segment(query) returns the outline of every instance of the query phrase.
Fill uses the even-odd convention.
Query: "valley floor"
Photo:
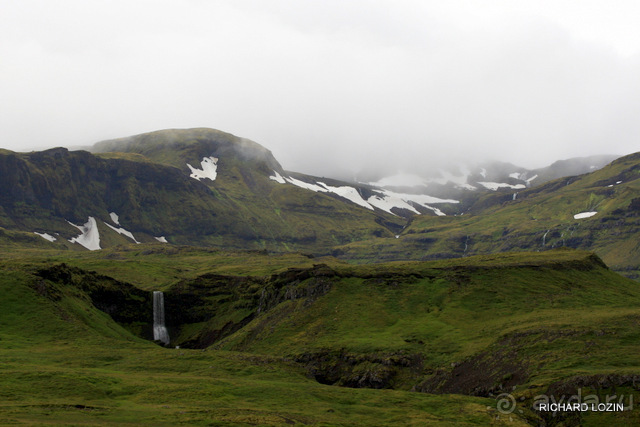
[[[299,368],[276,359],[242,353],[192,350],[164,349],[139,343],[123,343],[119,341],[86,343],[62,341],[0,351],[3,390],[0,394],[0,424],[131,425],[379,425],[470,425],[505,424],[495,419],[497,412],[486,409],[495,403],[492,399],[454,395],[432,395],[402,391],[340,388],[319,384],[307,378]],[[510,425],[526,425],[517,418]]]

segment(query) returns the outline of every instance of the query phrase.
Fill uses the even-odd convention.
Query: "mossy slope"
[[[595,172],[579,176],[559,179],[531,189],[519,191],[515,200],[512,192],[500,192],[483,196],[475,205],[475,209],[460,216],[440,217],[415,217],[397,239],[375,239],[353,243],[335,248],[333,254],[357,262],[368,262],[384,260],[437,259],[510,251],[541,251],[559,247],[567,247],[594,251],[613,269],[633,278],[640,278],[640,168],[640,152],[619,159]],[[583,212],[598,212],[593,217],[577,219],[573,216]]]
[[[601,393],[629,395],[640,380],[637,324],[640,317],[640,290],[636,283],[611,272],[594,254],[566,249],[535,253],[510,253],[431,262],[407,262],[354,266],[328,258],[320,260],[297,255],[271,256],[254,252],[231,252],[169,247],[158,244],[94,253],[12,252],[2,264],[2,353],[9,388],[0,411],[7,420],[38,422],[48,417],[59,422],[104,419],[113,422],[224,422],[280,424],[287,422],[345,424],[475,423],[483,425],[496,420],[495,394],[510,393],[520,402],[511,417],[517,423],[524,417],[536,424],[545,415],[532,412],[532,402],[541,394]],[[139,339],[144,334],[141,317],[149,317],[151,289],[163,288],[172,344],[207,347],[207,351],[163,349]],[[566,422],[638,422],[634,411],[617,414],[581,414]],[[28,412],[15,402],[30,402]],[[562,417],[546,420],[551,426]],[[71,376],[75,381],[61,386]]]
[[[122,150],[95,155],[82,151],[70,152],[62,148],[27,154],[5,152],[0,154],[0,179],[4,184],[0,189],[0,227],[12,231],[48,233],[58,239],[48,247],[78,247],[67,242],[80,232],[67,221],[82,226],[90,216],[97,219],[102,248],[133,243],[131,239],[115,232],[104,224],[123,228],[130,232],[141,242],[150,242],[163,235],[170,243],[245,249],[267,249],[280,252],[302,250],[317,252],[329,250],[332,246],[378,236],[390,236],[402,226],[403,220],[382,212],[369,211],[336,196],[311,192],[291,185],[281,185],[270,179],[274,172],[284,172],[271,153],[256,143],[211,129],[194,129],[185,131],[162,131],[122,140],[98,144],[97,148]],[[216,180],[191,178],[188,163],[199,169],[202,158],[212,156],[219,157]],[[121,225],[117,226],[109,217],[112,212],[117,213]]]
[[[415,393],[405,391],[337,388],[321,384],[307,377],[306,370],[297,363],[279,357],[238,352],[166,349],[140,339],[114,321],[114,317],[98,310],[94,304],[108,300],[104,295],[94,300],[101,291],[128,293],[133,300],[137,293],[131,286],[100,274],[58,264],[52,266],[47,259],[31,254],[0,262],[0,289],[0,363],[2,375],[0,422],[4,424],[29,424],[196,425],[294,425],[505,425],[506,420],[496,420],[496,411],[486,409],[494,404],[492,400],[480,397]],[[526,425],[520,414],[514,414],[508,425]],[[94,262],[97,254],[77,258],[76,262]]]

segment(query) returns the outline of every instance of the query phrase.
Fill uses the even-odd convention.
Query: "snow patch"
[[[428,195],[397,193],[387,190],[376,190],[376,194],[373,195],[366,200],[362,196],[357,188],[349,186],[344,186],[334,187],[323,182],[309,183],[290,177],[282,177],[274,171],[275,175],[270,178],[276,181],[280,178],[284,181],[305,189],[316,192],[331,193],[335,194],[367,209],[373,210],[374,207],[392,214],[391,209],[396,208],[405,209],[417,214],[421,213],[410,203],[415,203],[433,211],[437,216],[446,216],[442,211],[429,205],[441,203],[459,203],[458,200],[436,198]]]
[[[426,205],[422,205],[426,208],[431,210],[438,216],[446,216],[446,214],[442,212],[442,211],[437,208],[430,206]]]
[[[526,178],[526,182],[530,184],[531,182],[531,181],[535,180],[538,176],[537,174],[532,177],[527,179]]]
[[[455,174],[446,170],[437,170],[437,176],[429,177],[424,177],[414,174],[402,173],[398,173],[375,182],[367,182],[368,185],[379,187],[413,187],[426,186],[430,184],[436,184],[445,185],[450,183],[460,188],[475,191],[477,188],[467,183],[470,172],[468,168],[464,166],[459,166],[459,170]]]
[[[439,216],[446,216],[443,212],[436,208],[430,206],[430,204],[447,203],[459,203],[459,200],[445,199],[441,199],[427,195],[422,195],[401,193],[397,193],[386,190],[381,190],[382,196],[374,195],[367,200],[368,203],[382,210],[392,214],[391,209],[395,207],[409,210],[417,214],[420,214],[410,202],[424,206],[426,208],[431,210]]]
[[[481,168],[480,175],[484,178],[486,178],[487,172],[485,168]]]
[[[325,188],[314,184],[307,183],[305,182],[294,178],[288,177],[284,179],[290,183],[299,187],[316,192],[324,192],[329,191]]]
[[[109,214],[113,223],[117,225],[120,225],[119,220],[119,216],[114,212],[112,212]]]
[[[574,215],[574,219],[582,219],[591,217],[597,214],[597,212],[583,212]]]
[[[53,242],[58,239],[52,236],[47,233],[42,233],[34,232],[34,234],[36,234],[45,239],[51,242]]]
[[[218,158],[212,157],[204,157],[201,162],[202,169],[197,169],[193,167],[187,163],[187,165],[191,171],[190,177],[198,180],[205,179],[209,179],[215,181],[217,174],[217,166]]]
[[[385,194],[381,197],[376,195],[370,197],[367,201],[369,204],[377,208],[392,214],[395,215],[391,210],[394,207],[408,210],[418,214],[420,213],[411,205],[405,201],[400,198],[390,195],[386,192],[381,192]]]
[[[161,237],[154,237],[156,240],[162,243],[168,243],[168,242],[164,236],[159,236]]]
[[[521,174],[517,172],[513,172],[515,173],[511,173],[510,172],[509,177],[516,179],[520,179]]]
[[[95,218],[90,216],[87,223],[82,226],[78,226],[68,221],[67,222],[74,227],[78,228],[82,233],[77,237],[70,239],[69,242],[73,243],[77,243],[81,245],[90,250],[97,250],[101,249],[100,244],[100,240],[99,233],[97,225]]]
[[[518,184],[514,185],[505,183],[487,182],[478,182],[478,183],[486,188],[491,190],[496,191],[500,188],[522,189],[526,188],[526,186],[522,184]]]
[[[284,178],[276,171],[274,171],[275,176],[270,176],[269,178],[281,184],[285,184],[286,182]]]
[[[356,188],[347,186],[333,187],[326,184],[322,182],[318,182],[318,184],[322,185],[330,192],[338,195],[360,206],[364,207],[368,209],[373,210],[372,206],[364,200]]]
[[[123,228],[118,228],[114,227],[109,224],[105,223],[107,226],[118,233],[126,236],[133,240],[136,244],[141,244],[135,238],[132,233],[128,231]]]
[[[459,200],[449,199],[442,199],[435,197],[423,194],[418,194],[396,193],[388,192],[386,193],[401,198],[404,200],[411,201],[423,205],[429,204],[450,203],[459,203]]]
[[[283,180],[299,187],[316,192],[333,193],[350,201],[360,206],[373,210],[372,206],[364,200],[356,188],[348,186],[333,187],[322,182],[318,182],[315,184],[308,183],[291,177],[283,178]],[[273,179],[278,177],[279,175],[275,177],[270,177]]]

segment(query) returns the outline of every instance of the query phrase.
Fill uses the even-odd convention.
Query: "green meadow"
[[[299,254],[271,255],[255,251],[226,251],[147,244],[90,252],[13,249],[3,253],[0,269],[0,424],[127,425],[539,425],[600,425],[604,422],[629,425],[640,422],[637,409],[620,413],[544,414],[532,410],[536,396],[599,393],[603,398],[614,394],[638,397],[640,298],[638,284],[611,271],[592,253],[570,250],[489,255],[442,261],[352,265],[329,257],[315,258]],[[173,340],[169,348],[153,343],[144,332],[150,318],[150,291],[163,289],[168,314],[179,299],[191,294],[191,308],[206,320],[175,316],[174,324],[167,322]],[[506,413],[499,412],[496,397],[509,393],[518,404]],[[113,307],[95,306],[95,292],[110,292]]]

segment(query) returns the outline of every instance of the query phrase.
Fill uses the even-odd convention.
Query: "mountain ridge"
[[[142,233],[141,241],[163,237],[174,243],[277,250],[303,249],[317,246],[328,247],[374,233],[378,235],[392,235],[388,227],[397,229],[402,225],[386,213],[364,212],[340,200],[320,194],[314,194],[292,186],[281,187],[269,178],[275,167],[282,170],[270,153],[256,144],[235,138],[230,143],[228,134],[213,132],[216,137],[223,135],[223,141],[199,140],[177,141],[178,150],[167,149],[163,141],[155,146],[144,143],[141,147],[151,151],[156,160],[148,158],[149,152],[136,147],[138,152],[121,155],[116,152],[94,154],[84,151],[70,152],[64,148],[32,153],[11,153],[0,156],[0,176],[7,185],[0,189],[0,228],[50,234],[59,233],[67,242],[77,231],[68,222],[81,225],[99,217],[100,234],[109,234],[114,242],[126,243],[125,239],[100,223],[119,226],[111,220],[111,214],[118,216],[124,230],[137,236]],[[196,134],[212,135],[209,130],[198,130]],[[204,170],[207,159],[211,160],[207,174]],[[214,155],[221,155],[221,161],[216,163]],[[164,131],[150,136],[167,136]],[[161,158],[172,158],[170,163]]]
[[[6,230],[1,240],[10,241],[20,232],[40,235],[40,245],[71,249],[85,243],[93,249],[152,241],[240,249],[256,249],[277,252],[302,251],[318,255],[333,254],[356,262],[373,262],[386,259],[429,259],[508,250],[539,250],[560,245],[595,250],[617,270],[636,276],[636,251],[628,240],[634,235],[633,202],[637,190],[632,181],[637,154],[627,155],[594,172],[544,182],[529,171],[507,163],[486,164],[476,172],[468,170],[464,182],[437,184],[421,188],[387,187],[322,178],[284,170],[269,150],[254,142],[218,130],[197,128],[163,130],[97,143],[92,153],[59,148],[29,153],[0,152],[0,179],[7,184],[0,189],[0,227]],[[576,220],[565,215],[557,221],[550,219],[560,213],[560,202],[577,210],[576,196],[587,204],[572,214],[586,214],[595,209],[586,202],[605,203],[609,212],[606,227],[615,223],[631,235],[619,233],[617,237],[598,231],[593,218]],[[563,170],[591,170],[596,159],[591,157],[554,162],[547,175]],[[626,256],[611,245],[618,238],[629,246]],[[568,183],[587,182],[594,175],[596,180],[574,192]],[[508,206],[523,206],[537,214],[525,216]],[[481,231],[477,226],[484,223],[492,233]],[[631,172],[617,169],[628,162]],[[549,198],[542,209],[533,205]],[[23,235],[21,242],[33,242]]]
[[[127,137],[102,141],[95,144],[89,149],[93,152],[102,153],[117,151],[141,154],[152,160],[178,167],[183,168],[183,161],[195,162],[205,157],[226,155],[231,151],[244,160],[262,162],[274,170],[282,172],[282,167],[269,150],[257,143],[219,130],[207,128],[193,128],[189,129],[171,129],[155,131]]]
[[[335,424],[562,425],[638,423],[638,412],[544,412],[535,407],[538,396],[620,396],[637,400],[640,362],[638,355],[640,289],[632,279],[640,275],[640,152],[619,158],[598,170],[523,188],[461,189],[468,199],[437,199],[437,195],[329,179],[283,170],[269,151],[223,132],[198,129],[145,134],[108,143],[110,152],[70,151],[62,148],[30,153],[0,152],[0,358],[3,362],[4,399],[0,419],[10,423],[140,423]],[[169,347],[153,341],[153,293],[163,291]],[[509,166],[497,172],[487,169],[474,177],[514,186],[531,178]],[[504,397],[514,405],[503,407]]]
[[[435,220],[427,217],[414,217],[398,238],[381,241],[355,242],[335,249],[335,253],[351,261],[369,262],[373,259],[433,259],[466,256],[476,254],[509,251],[543,250],[562,246],[595,251],[615,270],[636,279],[640,277],[640,248],[637,243],[640,239],[640,152],[620,158],[597,171],[577,176],[562,178],[518,192],[517,199],[507,193],[486,194],[476,202],[475,208],[462,215]]]

